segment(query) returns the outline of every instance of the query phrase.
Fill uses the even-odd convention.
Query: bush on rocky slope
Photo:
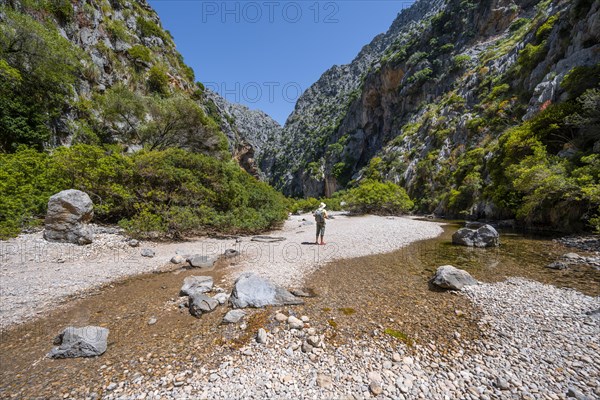
[[[77,145],[70,148],[61,147],[50,153],[39,152],[30,148],[21,147],[15,154],[0,154],[0,237],[5,238],[15,235],[23,228],[39,224],[44,214],[48,198],[58,191],[70,188],[82,190],[89,194],[95,204],[95,220],[99,222],[118,223],[135,236],[159,235],[178,237],[185,234],[213,232],[235,233],[240,232],[253,233],[273,227],[285,219],[287,215],[285,198],[267,185],[250,176],[231,161],[220,161],[210,157],[177,149],[158,151],[143,151],[129,155],[116,146],[106,147]]]

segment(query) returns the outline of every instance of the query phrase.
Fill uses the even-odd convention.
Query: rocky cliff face
[[[287,194],[296,196],[322,194],[323,190],[323,149],[330,137],[334,136],[347,111],[349,104],[356,99],[360,92],[361,83],[367,71],[379,62],[384,52],[395,42],[402,42],[418,31],[421,20],[436,13],[444,2],[440,0],[422,0],[400,14],[386,33],[378,35],[370,44],[366,45],[349,65],[334,66],[324,73],[319,80],[305,91],[298,100],[295,109],[286,122],[282,132],[274,132],[264,153],[260,160],[260,167],[273,183]]]
[[[593,1],[486,0],[481,2],[450,0],[437,2],[417,2],[412,9],[401,14],[387,33],[365,48],[350,65],[331,68],[304,94],[284,127],[281,140],[272,151],[273,157],[263,157],[262,163],[272,182],[289,195],[323,196],[366,178],[390,180],[404,186],[417,201],[421,210],[449,215],[467,215],[493,218],[514,217],[514,211],[493,203],[489,186],[493,184],[493,167],[485,164],[499,154],[498,141],[509,127],[518,127],[551,105],[560,104],[574,98],[562,82],[570,72],[588,68],[590,76],[589,87],[597,85],[598,64],[600,60],[600,4]],[[600,137],[591,135],[574,148],[576,140],[566,140],[555,149],[548,145],[549,157],[564,151],[586,153]],[[464,190],[466,176],[476,177],[475,190]],[[466,198],[460,201],[452,196],[456,191]],[[286,158],[281,149],[292,155]]]
[[[247,171],[257,177],[264,178],[257,161],[262,156],[270,138],[280,136],[282,127],[278,123],[265,113],[259,110],[252,110],[243,105],[229,102],[216,93],[206,90],[205,105],[207,111],[217,119],[230,144],[230,150],[237,162]]]
[[[136,95],[146,96],[155,95],[180,96],[195,101],[221,130],[209,129],[214,124],[209,120],[203,120],[192,135],[202,136],[201,141],[209,143],[219,143],[222,133],[228,138],[231,154],[247,169],[257,175],[257,170],[254,162],[255,154],[260,154],[267,130],[277,132],[278,124],[264,113],[228,103],[217,95],[196,84],[193,70],[184,63],[169,32],[163,29],[158,16],[145,0],[56,0],[39,2],[26,0],[0,0],[0,22],[4,33],[19,36],[19,30],[38,33],[29,38],[29,42],[51,40],[54,33],[68,40],[63,42],[65,53],[79,59],[74,67],[77,75],[58,113],[50,119],[52,134],[44,145],[55,146],[96,140],[89,132],[98,130],[96,123],[102,116],[102,95],[121,84]],[[10,43],[4,42],[6,54],[0,54],[10,60]],[[178,144],[193,150],[198,150],[187,141]],[[112,140],[107,136],[102,140]]]

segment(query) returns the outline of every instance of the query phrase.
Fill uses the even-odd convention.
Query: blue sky
[[[393,0],[293,1],[262,0],[256,1],[148,0],[150,4],[158,13],[164,27],[173,34],[178,49],[186,61],[195,71],[196,79],[218,92],[230,101],[244,104],[254,109],[261,109],[282,124],[293,110],[295,102],[300,93],[312,84],[332,65],[349,63],[365,44],[369,43],[375,35],[385,32],[399,12],[410,5],[412,1]]]

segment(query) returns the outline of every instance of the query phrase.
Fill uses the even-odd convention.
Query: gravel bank
[[[437,347],[435,342],[410,348],[375,328],[372,334],[353,340],[348,344],[334,348],[323,342],[329,328],[307,326],[302,330],[288,329],[286,323],[275,324],[267,334],[267,344],[252,343],[235,355],[224,359],[219,368],[176,370],[158,380],[148,380],[140,374],[131,382],[113,382],[104,395],[105,399],[214,398],[363,398],[426,399],[562,399],[569,397],[591,399],[600,398],[600,316],[585,314],[600,307],[599,299],[576,292],[521,279],[512,278],[504,282],[470,287],[464,294],[472,300],[482,313],[481,323],[486,336],[472,343],[457,337],[458,346],[450,350]],[[306,348],[304,342],[317,343],[311,348]]]
[[[198,254],[216,256],[231,248],[241,251],[227,275],[227,280],[232,281],[243,271],[254,271],[282,285],[301,285],[304,277],[328,261],[341,258],[349,258],[392,251],[415,241],[435,237],[442,232],[440,224],[406,218],[387,218],[374,216],[348,217],[332,212],[335,217],[328,222],[326,236],[327,246],[317,246],[313,245],[315,228],[313,216],[307,215],[290,217],[281,229],[267,234],[272,236],[283,237],[282,241],[270,243],[252,241],[250,237],[221,239],[203,238],[177,243],[162,243],[140,242],[139,247],[128,246],[128,238],[118,230],[96,226],[94,243],[84,246],[61,243],[51,243],[43,239],[41,232],[21,235],[14,239],[0,242],[0,330],[17,323],[42,315],[69,296],[83,294],[96,287],[124,277],[155,271],[170,265],[170,259],[176,254]],[[145,247],[154,250],[155,257],[144,257],[140,254]]]

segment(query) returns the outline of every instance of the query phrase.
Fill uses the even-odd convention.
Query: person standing
[[[319,207],[313,214],[315,218],[316,224],[316,237],[315,244],[319,244],[319,235],[321,239],[320,244],[323,245],[325,244],[324,239],[326,220],[328,217],[326,209],[326,203],[321,203]]]

